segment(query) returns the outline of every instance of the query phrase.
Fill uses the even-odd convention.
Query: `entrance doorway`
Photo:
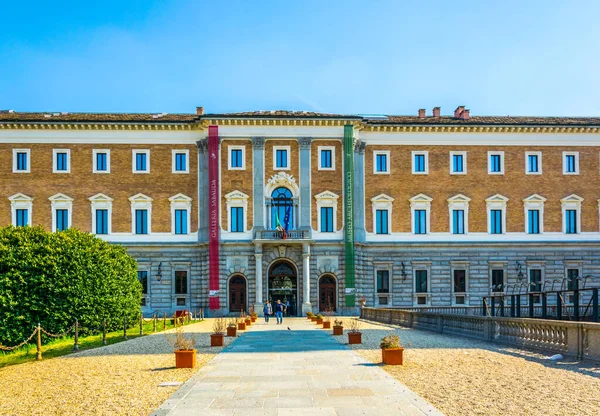
[[[297,304],[297,274],[294,266],[290,263],[286,261],[278,261],[271,266],[268,272],[268,300],[274,305],[278,300],[287,305],[287,316],[297,316],[298,311]]]
[[[319,312],[336,312],[336,282],[334,277],[330,275],[323,275],[319,280]]]
[[[246,311],[246,295],[247,291],[246,284],[246,280],[243,276],[239,275],[235,275],[230,278],[229,285],[229,312],[237,312]]]

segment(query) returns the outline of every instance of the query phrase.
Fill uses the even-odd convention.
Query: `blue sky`
[[[505,115],[600,116],[600,1],[432,1],[310,1],[101,1],[93,2],[73,1],[6,2],[2,7],[0,30],[0,108],[21,111],[118,112],[193,112],[196,106],[204,106],[207,112],[283,109],[351,113],[416,114],[418,108],[442,107],[442,114],[451,114],[457,105],[467,105],[473,115]]]

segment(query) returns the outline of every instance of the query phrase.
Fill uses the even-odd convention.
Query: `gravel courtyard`
[[[156,408],[179,387],[159,387],[159,383],[171,381],[184,382],[223,348],[211,348],[209,335],[212,331],[212,319],[184,327],[186,331],[197,335],[198,365],[196,369],[175,369],[174,354],[163,332],[62,357],[12,366],[0,369],[0,415],[146,415]],[[225,338],[226,346],[233,338]]]
[[[373,363],[381,363],[379,344],[382,337],[392,332],[398,335],[404,350],[404,366],[383,366],[385,370],[447,415],[524,415],[585,415],[596,416],[600,414],[600,363],[579,363],[568,360],[557,362],[546,360],[546,356],[512,348],[495,346],[475,340],[362,321],[363,344],[350,347]],[[346,333],[344,337],[334,337],[340,342],[348,343]],[[343,326],[348,329],[348,318]]]

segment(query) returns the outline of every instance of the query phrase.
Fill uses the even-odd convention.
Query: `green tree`
[[[137,278],[137,263],[122,246],[110,244],[90,234],[73,229],[55,233],[49,232],[40,227],[10,227],[0,228],[0,344],[11,346],[17,344],[30,335],[38,322],[49,332],[61,333],[72,327],[76,318],[84,329],[82,333],[97,332],[102,329],[102,320],[106,319],[108,330],[115,330],[121,327],[125,316],[130,324],[136,321],[140,313],[141,286]]]

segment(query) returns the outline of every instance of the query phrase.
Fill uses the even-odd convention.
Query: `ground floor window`
[[[175,289],[174,287],[175,294],[187,294],[187,286],[188,288],[187,279],[187,271],[180,270],[176,270],[178,271],[175,271]]]

